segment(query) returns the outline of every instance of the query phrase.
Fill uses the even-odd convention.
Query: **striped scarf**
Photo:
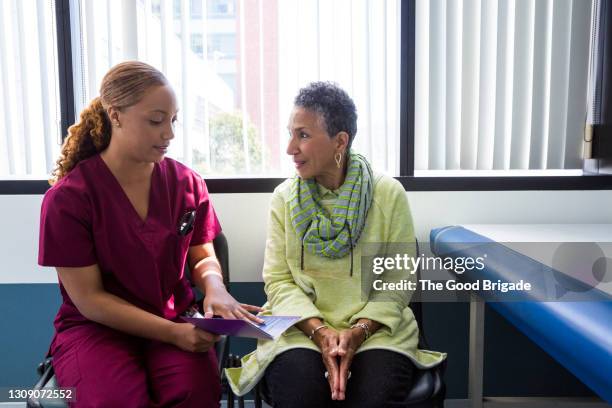
[[[350,153],[349,160],[345,181],[340,188],[340,193],[329,214],[320,204],[320,199],[316,183],[313,179],[304,180],[296,176],[292,187],[290,202],[290,214],[292,225],[302,238],[302,250],[307,249],[310,253],[329,258],[341,258],[348,254],[356,244],[363,230],[367,214],[372,202],[373,190],[373,175],[369,164],[364,157],[358,154]]]

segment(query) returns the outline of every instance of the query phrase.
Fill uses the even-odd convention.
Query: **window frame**
[[[612,175],[484,177],[414,177],[414,135],[415,59],[415,16],[416,0],[404,0],[401,7],[400,106],[400,150],[399,176],[394,177],[400,181],[407,191],[504,191],[547,190],[612,190]],[[68,128],[75,121],[74,98],[72,42],[70,20],[70,0],[55,0],[58,48],[57,53],[58,59],[61,123],[61,131],[64,138]],[[272,192],[285,178],[252,177],[254,178],[205,178],[210,193],[263,193]],[[0,195],[22,195],[43,194],[50,188],[46,180],[0,180]]]

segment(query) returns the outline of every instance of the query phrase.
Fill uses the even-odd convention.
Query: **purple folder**
[[[271,340],[277,338],[301,318],[297,316],[257,316],[264,320],[264,324],[257,324],[238,319],[211,318],[191,317],[184,317],[183,315],[182,319],[193,324],[201,329],[212,333],[240,337],[246,337]]]

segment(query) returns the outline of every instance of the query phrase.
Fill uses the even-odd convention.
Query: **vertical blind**
[[[415,57],[415,170],[474,170],[577,169],[582,167],[583,136],[587,107],[587,84],[592,2],[587,0],[416,0]]]
[[[46,0],[2,0],[0,4],[0,178],[27,178],[31,175],[35,174],[45,177],[51,170],[59,152],[60,130],[59,96],[57,87],[58,79],[54,10],[54,2]]]
[[[592,22],[593,26],[592,39],[592,48],[590,64],[588,93],[589,107],[585,140],[585,151],[584,172],[591,174],[610,174],[612,167],[612,84],[610,80],[612,76],[612,3],[605,0],[594,0]]]
[[[210,0],[80,0],[75,2],[74,25],[79,31],[75,52],[77,81],[82,86],[76,86],[77,113],[97,92],[102,76],[113,65],[128,58],[148,62],[164,72],[174,87],[180,108],[176,137],[171,146],[170,155],[210,176],[226,176],[291,175],[293,164],[285,152],[287,140],[287,123],[298,89],[310,82],[320,80],[336,82],[352,96],[358,108],[358,133],[353,147],[371,159],[377,170],[396,175],[399,165],[399,88],[400,0],[230,0],[222,2],[231,13],[210,15]],[[218,34],[235,39],[236,55],[210,55],[206,52],[213,44],[207,43]],[[229,121],[220,129],[211,125],[225,114],[237,118],[242,123],[234,127],[234,134],[228,135]],[[241,140],[235,145],[228,145],[221,137]],[[233,75],[233,83],[223,76]]]
[[[290,174],[293,168],[285,153],[287,121],[297,89],[314,80],[337,81],[355,99],[359,116],[355,148],[370,158],[376,169],[397,175],[399,156],[399,84],[400,0],[174,0],[71,0],[75,100],[77,113],[97,92],[102,75],[114,64],[127,59],[140,59],[161,68],[173,84],[182,110],[171,155],[209,175],[248,176]],[[583,132],[587,108],[587,81],[593,1],[589,0],[416,0],[415,55],[415,170],[579,169],[582,162]],[[6,0],[0,2],[0,169],[1,177],[46,177],[52,168],[61,142],[54,6],[51,0]],[[230,127],[235,134],[219,133],[219,119],[225,114],[239,121]],[[232,49],[220,58],[214,44],[228,44]],[[223,142],[229,137],[236,139],[235,149]]]
[[[279,116],[283,137],[277,143],[283,157],[286,146],[286,126],[297,90],[311,81],[318,80],[334,81],[349,93],[355,102],[358,113],[358,130],[353,147],[371,160],[375,169],[396,175],[399,168],[399,135],[400,1],[395,0],[278,0],[279,93]]]

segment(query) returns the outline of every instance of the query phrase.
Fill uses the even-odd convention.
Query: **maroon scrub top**
[[[185,166],[169,158],[155,164],[152,176],[147,220],[142,221],[118,181],[98,154],[81,162],[46,193],[42,202],[38,263],[43,266],[66,267],[81,267],[97,264],[100,269],[105,290],[122,298],[138,307],[172,321],[195,301],[190,283],[183,273],[188,247],[212,241],[222,229],[210,202],[206,186],[200,176]],[[58,334],[75,325],[90,322],[77,310],[60,281],[60,288],[63,300],[54,323]],[[196,209],[194,229],[184,237],[178,234],[178,225],[184,214]]]

